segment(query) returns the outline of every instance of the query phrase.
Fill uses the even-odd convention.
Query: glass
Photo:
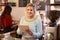
[[[22,34],[18,35],[19,34],[16,34],[16,38],[20,38],[21,39],[22,38]]]

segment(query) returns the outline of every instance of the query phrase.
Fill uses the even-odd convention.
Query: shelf
[[[47,5],[54,6],[60,6],[60,4],[49,4]]]
[[[16,6],[16,3],[14,2],[10,2],[6,3],[1,3],[0,6],[10,5],[11,6]]]

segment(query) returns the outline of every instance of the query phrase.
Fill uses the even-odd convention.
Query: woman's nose
[[[31,12],[29,9],[29,14]]]

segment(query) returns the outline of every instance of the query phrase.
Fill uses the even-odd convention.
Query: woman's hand
[[[32,35],[33,34],[32,31],[31,32],[28,28],[26,31],[27,33]]]

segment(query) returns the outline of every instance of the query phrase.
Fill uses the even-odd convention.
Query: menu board
[[[18,4],[19,2],[19,7],[26,7],[27,4],[30,3],[30,0],[19,0]]]

